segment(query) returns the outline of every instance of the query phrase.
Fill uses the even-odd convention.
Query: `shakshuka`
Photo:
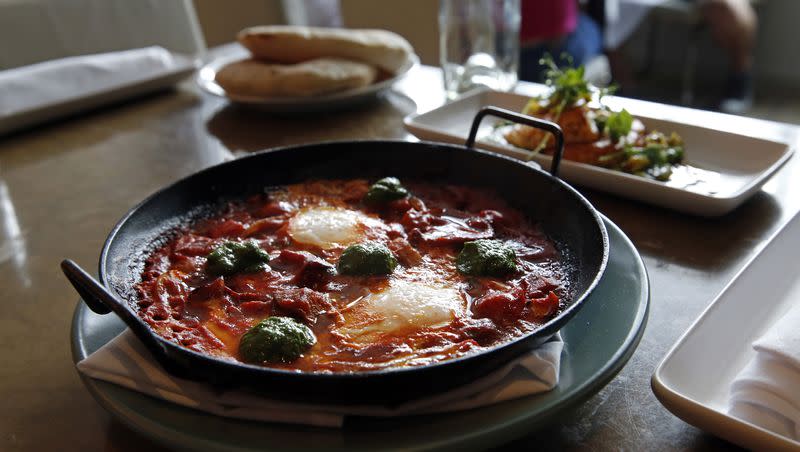
[[[399,180],[391,177],[378,180],[319,180],[268,189],[250,198],[227,203],[214,213],[178,230],[148,257],[137,291],[137,312],[159,335],[184,347],[219,358],[302,372],[353,372],[430,364],[492,347],[535,330],[565,307],[571,296],[569,282],[570,266],[564,252],[524,215],[485,189]]]

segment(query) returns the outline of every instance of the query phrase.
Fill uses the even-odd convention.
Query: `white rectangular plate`
[[[729,389],[733,380],[754,355],[751,343],[759,337],[795,303],[800,302],[800,261],[797,257],[796,245],[800,239],[800,215],[795,215],[754,259],[750,261],[678,341],[657,368],[651,380],[654,393],[669,410],[682,419],[702,429],[749,449],[760,450],[800,450],[800,442],[776,434],[728,414]]]
[[[685,122],[663,119],[653,114],[653,103],[620,98],[608,98],[607,102],[613,109],[626,108],[632,114],[641,119],[649,130],[657,130],[667,133],[676,132],[684,139],[688,165],[707,171],[704,184],[683,184],[678,180],[665,183],[599,167],[563,160],[560,174],[567,182],[700,216],[719,216],[732,210],[758,191],[768,178],[786,162],[793,152],[786,143],[717,129],[706,123],[702,126],[692,122],[695,110],[664,106],[659,107],[675,112],[687,112]],[[421,139],[461,144],[466,141],[475,114],[484,106],[494,106],[520,112],[531,97],[528,95],[487,91],[476,91],[448,104],[425,113],[410,115],[404,120],[407,130]],[[496,119],[486,118],[478,132],[477,146],[503,154],[523,159],[529,155],[528,151],[513,146],[500,139],[490,139]],[[549,168],[551,157],[539,154],[532,158],[545,168]],[[725,121],[726,115],[703,112],[706,118],[714,118],[721,123]],[[751,120],[753,124],[761,125],[765,121]]]

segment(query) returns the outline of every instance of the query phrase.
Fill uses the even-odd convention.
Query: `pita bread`
[[[411,45],[401,36],[385,30],[363,29],[349,29],[293,26],[272,25],[252,27],[242,30],[237,37],[240,43],[251,51],[253,58],[282,63],[296,63],[322,57],[333,57],[350,59],[372,64],[393,74],[397,73],[409,60],[413,52]]]
[[[228,94],[255,97],[304,97],[328,94],[369,85],[377,78],[377,68],[366,64],[335,58],[319,58],[297,64],[272,64],[252,59],[235,62],[227,65],[217,72],[215,80]]]

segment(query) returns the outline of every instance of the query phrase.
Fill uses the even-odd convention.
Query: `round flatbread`
[[[227,65],[217,72],[215,80],[228,94],[252,97],[304,97],[328,94],[369,85],[374,82],[377,76],[377,69],[367,64],[337,58],[320,58],[297,64],[273,64],[251,59],[235,62]]]
[[[376,66],[393,74],[397,74],[409,61],[413,52],[411,45],[400,35],[385,30],[365,29],[349,29],[314,27],[272,25],[252,27],[242,30],[237,37],[240,43],[250,51],[254,58],[284,63],[296,63],[322,57],[336,57],[365,62]]]

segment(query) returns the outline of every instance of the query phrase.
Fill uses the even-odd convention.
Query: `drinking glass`
[[[507,91],[512,89],[518,82],[520,6],[520,0],[439,0],[440,63],[443,70],[444,85],[449,100],[468,90],[482,86],[496,90]]]

